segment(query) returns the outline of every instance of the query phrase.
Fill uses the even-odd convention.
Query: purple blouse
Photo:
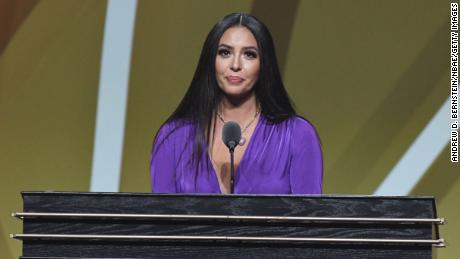
[[[322,173],[323,167],[320,143],[314,127],[307,121],[300,117],[294,117],[277,124],[270,123],[261,115],[251,138],[235,173],[234,188],[234,194],[320,194],[322,190]],[[170,122],[163,125],[157,134],[151,156],[151,177],[153,193],[221,193],[217,177],[207,152],[204,150],[197,171],[196,163],[192,163],[193,145],[193,125],[189,123]]]

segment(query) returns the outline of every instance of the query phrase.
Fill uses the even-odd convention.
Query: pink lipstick
[[[243,78],[236,76],[228,76],[224,78],[230,83],[233,84],[239,84],[243,82],[244,80]]]

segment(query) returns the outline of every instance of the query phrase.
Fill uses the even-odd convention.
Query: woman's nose
[[[232,71],[236,72],[241,70],[241,66],[240,61],[238,57],[234,57],[234,58],[232,62],[231,67],[230,67]]]

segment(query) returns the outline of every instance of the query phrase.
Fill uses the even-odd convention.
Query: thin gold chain
[[[256,111],[255,115],[254,116],[250,122],[242,129],[241,133],[243,134],[251,125],[255,120],[260,113],[260,109],[258,108]],[[217,115],[220,120],[225,124],[226,122],[222,115],[218,112],[216,112]]]

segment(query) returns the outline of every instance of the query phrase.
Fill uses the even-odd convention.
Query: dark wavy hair
[[[250,30],[254,36],[258,44],[260,65],[259,75],[253,89],[257,100],[260,105],[263,116],[271,123],[279,123],[297,114],[296,113],[283,84],[277,61],[274,45],[271,34],[265,25],[255,17],[249,14],[237,13],[233,13],[226,16],[214,25],[207,37],[202,48],[201,55],[195,73],[188,89],[185,95],[176,109],[165,123],[183,120],[195,124],[194,139],[194,160],[198,162],[207,145],[208,147],[212,138],[210,133],[214,132],[212,122],[218,105],[223,95],[223,91],[219,88],[216,77],[215,64],[219,41],[226,30],[232,27],[243,26]]]

